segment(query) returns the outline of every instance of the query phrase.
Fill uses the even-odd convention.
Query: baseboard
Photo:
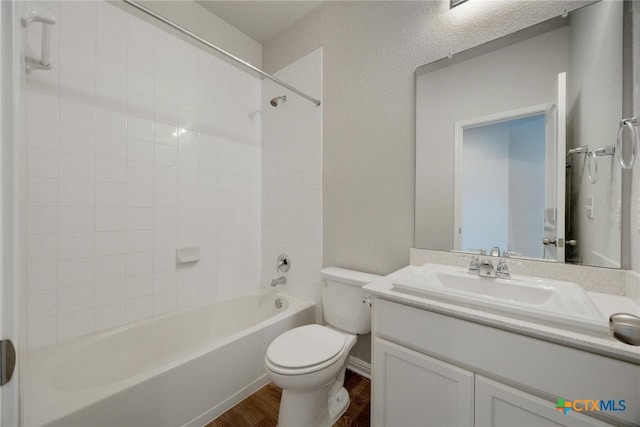
[[[349,361],[346,368],[366,378],[371,379],[371,364],[353,356],[349,356]]]

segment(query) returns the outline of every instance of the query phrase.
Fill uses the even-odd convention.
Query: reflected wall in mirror
[[[598,2],[571,12],[567,18],[560,17],[419,68],[416,73],[416,205],[415,244],[417,248],[474,252],[498,246],[512,256],[606,267],[621,267],[621,171],[616,154],[607,148],[615,144],[619,122],[623,117],[623,2]],[[594,181],[596,162],[599,176]]]

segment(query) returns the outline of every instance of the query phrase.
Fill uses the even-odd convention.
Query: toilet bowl
[[[333,425],[349,406],[349,394],[343,386],[349,354],[357,340],[357,334],[370,332],[370,309],[362,300],[365,296],[360,288],[365,284],[380,278],[379,276],[337,268],[328,268],[321,271],[321,275],[327,285],[323,290],[323,310],[328,326],[308,325],[292,329],[278,336],[270,345],[265,356],[265,364],[268,376],[274,384],[282,389],[282,394],[278,418],[278,427],[324,427]]]

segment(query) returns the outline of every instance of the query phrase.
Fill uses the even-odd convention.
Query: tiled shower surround
[[[253,289],[261,286],[261,80],[105,2],[44,2],[59,18],[52,30],[52,71],[35,71],[27,77],[26,138],[27,282],[25,296],[27,346],[33,348]],[[176,266],[176,248],[200,246],[202,259],[196,264]],[[32,25],[27,36],[27,54],[36,56],[40,48],[40,25]]]

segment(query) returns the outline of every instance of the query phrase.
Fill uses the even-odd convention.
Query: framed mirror
[[[628,226],[622,213],[629,198],[629,188],[623,184],[623,172],[614,148],[620,121],[625,117],[627,100],[623,88],[624,72],[631,61],[623,55],[630,29],[623,25],[628,8],[625,2],[597,2],[551,20],[421,67],[416,70],[416,157],[415,244],[417,248],[481,253],[499,250],[500,255],[613,268],[624,266],[623,229]]]

